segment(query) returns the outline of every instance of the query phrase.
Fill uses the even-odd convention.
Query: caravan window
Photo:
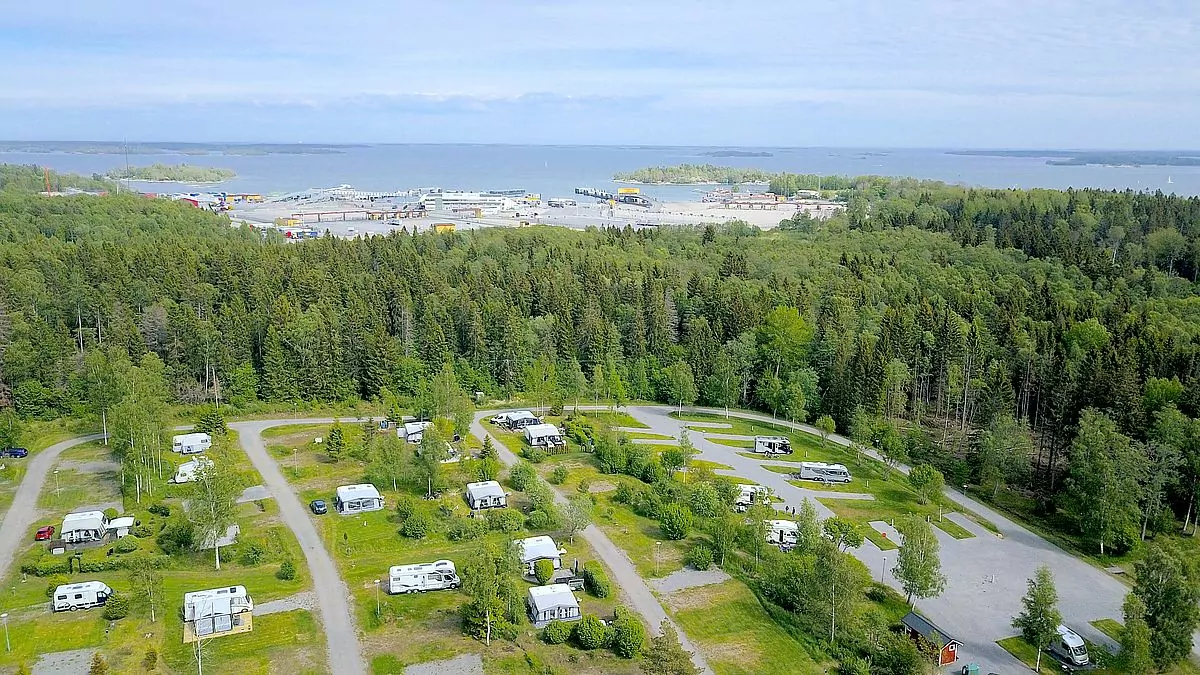
[[[58,600],[66,600],[68,596],[66,595],[60,595],[55,598]]]

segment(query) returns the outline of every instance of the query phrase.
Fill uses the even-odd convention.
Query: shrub
[[[520,530],[525,521],[525,517],[520,513],[513,509],[505,508],[488,511],[486,519],[489,527],[494,530],[506,533],[511,533]]]
[[[697,543],[688,552],[685,557],[685,563],[697,570],[706,570],[710,568],[714,561],[714,557],[713,552],[710,546],[704,543]]]
[[[170,507],[163,503],[159,502],[154,504],[153,504],[147,509],[149,513],[164,517],[169,517],[171,513]]]
[[[148,648],[145,653],[142,663],[143,670],[152,671],[157,668],[158,660],[158,652],[153,648]]]
[[[482,519],[477,519],[462,517],[454,519],[447,529],[447,538],[451,541],[466,541],[476,539],[484,534],[487,530],[489,524]]]
[[[239,562],[245,566],[255,566],[261,563],[266,556],[266,550],[259,542],[253,541],[243,545],[239,553]]]
[[[154,531],[151,526],[143,524],[144,525],[137,525],[131,530],[131,534],[135,537],[140,538],[149,538],[154,536]]]
[[[509,481],[513,488],[520,491],[524,491],[537,480],[538,476],[532,464],[521,460],[510,472]]]
[[[23,563],[21,566],[22,573],[29,575],[40,577],[49,577],[53,575],[65,575],[71,571],[69,565],[71,559],[67,556],[53,556],[47,555],[32,562]]]
[[[289,581],[294,580],[296,576],[296,568],[294,562],[289,558],[282,562],[279,569],[276,573],[276,578],[280,580]]]
[[[668,540],[681,540],[687,537],[692,527],[693,517],[690,511],[685,507],[676,503],[671,503],[662,508],[659,520],[661,529]]]
[[[547,559],[536,560],[534,567],[534,575],[540,585],[546,585],[554,576],[554,567],[552,561]]]
[[[617,614],[611,628],[611,644],[617,655],[626,658],[633,658],[641,653],[645,645],[646,637],[646,632],[642,623],[627,610],[620,610]]]
[[[128,598],[123,594],[117,593],[107,599],[102,615],[104,619],[112,621],[122,619],[129,615],[130,604]]]
[[[417,506],[415,500],[408,496],[402,496],[397,500],[396,509],[397,516],[403,521],[408,519],[416,512]]]
[[[138,543],[136,539],[132,537],[123,537],[118,540],[114,546],[115,552],[121,554],[130,553],[138,549]]]
[[[636,500],[640,490],[630,482],[625,480],[619,481],[613,498],[616,502],[624,504],[631,504]]]
[[[550,473],[549,482],[555,485],[561,485],[566,482],[569,475],[569,472],[565,466],[558,466]]]
[[[160,534],[156,537],[156,542],[165,553],[171,555],[191,548],[193,544],[193,526],[188,520],[177,518],[169,522]]]
[[[572,624],[568,622],[558,621],[552,621],[543,630],[541,636],[544,641],[550,644],[555,645],[563,644],[571,637],[572,631]]]
[[[118,510],[110,507],[104,510],[103,513],[104,517],[108,520],[112,520],[117,518],[121,515]]]
[[[598,598],[607,598],[611,593],[611,584],[605,572],[599,562],[595,561],[587,561],[583,567],[583,574],[586,590],[594,596]]]
[[[529,460],[532,463],[537,464],[543,462],[546,457],[546,451],[538,447],[526,446],[522,451],[522,456]]]
[[[47,578],[47,587],[45,593],[46,597],[48,598],[52,597],[55,589],[59,586],[69,583],[70,579],[66,574],[54,574]]]
[[[400,529],[400,534],[405,537],[413,539],[422,539],[428,534],[429,524],[428,518],[423,514],[417,514],[408,518],[404,523]]]
[[[579,493],[584,494],[590,494],[591,482],[586,479],[582,479],[578,484],[576,489]]]
[[[585,650],[592,650],[604,647],[608,639],[608,630],[595,615],[587,614],[574,624],[573,631],[574,640],[579,647]]]
[[[527,527],[531,530],[548,530],[555,529],[557,525],[557,515],[548,507],[545,509],[536,509],[530,512],[526,520]]]

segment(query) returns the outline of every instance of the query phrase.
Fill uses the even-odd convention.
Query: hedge
[[[607,598],[611,593],[611,584],[606,574],[600,564],[596,561],[587,561],[583,567],[583,573],[586,590],[598,598]]]

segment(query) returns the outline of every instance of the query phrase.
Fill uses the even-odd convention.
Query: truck
[[[54,592],[51,606],[52,612],[73,611],[95,607],[104,605],[114,592],[107,584],[99,581],[88,581],[74,584],[56,586]]]
[[[172,450],[184,455],[197,454],[201,453],[211,447],[211,436],[207,433],[198,432],[173,436],[172,443]]]
[[[451,560],[439,560],[435,562],[394,566],[390,568],[387,591],[390,594],[404,594],[458,588],[462,583]]]
[[[796,478],[802,480],[810,480],[828,483],[848,483],[852,481],[852,476],[843,464],[832,464],[821,462],[802,462],[800,471],[792,475]]]
[[[1088,666],[1090,661],[1085,642],[1082,637],[1066,626],[1060,624],[1057,628],[1058,637],[1050,644],[1050,652],[1067,664],[1073,666]]]

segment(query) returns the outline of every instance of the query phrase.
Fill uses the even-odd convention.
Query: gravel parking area
[[[659,592],[668,594],[685,589],[721,583],[731,578],[727,573],[716,567],[701,571],[689,567],[675,572],[663,578],[649,580],[650,584]]]
[[[451,659],[412,665],[405,668],[404,675],[484,675],[483,663],[481,657],[476,654],[466,654]]]

